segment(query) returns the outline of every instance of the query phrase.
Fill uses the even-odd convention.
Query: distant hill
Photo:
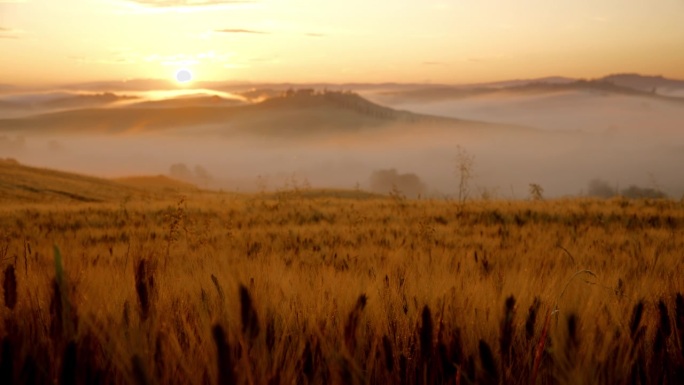
[[[110,106],[123,101],[135,101],[139,97],[109,93],[84,94],[64,92],[52,92],[50,93],[4,95],[0,100],[0,117],[21,117],[44,113],[73,109],[98,108]]]
[[[0,158],[0,205],[7,203],[32,202],[46,203],[57,202],[117,202],[133,198],[153,198],[174,197],[179,193],[188,193],[201,191],[197,187],[189,183],[179,181],[163,175],[153,176],[140,176],[119,178],[112,180],[48,169],[26,166],[11,158],[4,159]]]
[[[520,79],[508,80],[493,82],[478,83],[457,85],[454,87],[469,89],[495,89],[524,86],[531,84],[554,84],[559,85],[572,83],[577,81],[580,79],[558,76],[550,76],[546,77],[525,79]]]
[[[601,78],[600,81],[608,82],[617,86],[625,87],[646,92],[659,93],[658,91],[667,91],[675,89],[679,89],[684,90],[684,80],[677,80],[665,78],[661,76],[648,76],[636,74],[614,74]]]
[[[14,86],[7,84],[0,84],[0,93],[13,91],[15,88]]]
[[[368,101],[357,94],[346,92],[319,92],[309,89],[289,92],[280,97],[271,98],[258,103],[234,106],[221,103],[217,106],[190,106],[161,108],[164,104],[153,107],[133,106],[73,110],[12,119],[0,119],[0,132],[26,132],[119,133],[153,131],[172,129],[192,129],[195,133],[210,132],[228,135],[239,133],[302,135],[335,131],[352,132],[371,127],[379,127],[397,123],[457,123],[455,119],[442,118],[396,110]]]
[[[105,92],[106,93],[90,94],[75,94],[49,100],[37,104],[35,107],[49,109],[70,109],[77,108],[98,107],[110,105],[116,102],[123,101],[132,101],[140,98],[133,96],[121,95]]]
[[[197,95],[193,95],[167,99],[146,101],[143,101],[131,104],[130,107],[147,108],[172,108],[195,107],[211,107],[232,106],[243,105],[247,102],[241,100],[221,97],[217,95],[212,95],[201,94]]]
[[[548,82],[543,79],[532,82],[511,82],[505,86],[498,85],[494,87],[485,85],[479,85],[471,87],[459,86],[426,86],[413,89],[386,91],[378,94],[380,100],[387,101],[389,105],[398,102],[421,101],[425,102],[452,99],[461,99],[480,96],[494,95],[544,93],[552,93],[574,91],[597,92],[608,94],[619,94],[658,98],[662,100],[669,100],[675,102],[684,102],[684,99],[655,92],[656,88],[652,86],[646,87],[645,83],[651,85],[656,83],[644,81],[641,88],[628,86],[628,82],[613,81],[605,78],[597,80],[556,81]],[[668,81],[661,84],[676,84],[677,81]]]
[[[24,110],[28,109],[28,107],[16,102],[1,100],[0,101],[0,112],[3,110]]]
[[[603,79],[598,80],[580,80],[570,83],[559,84],[537,83],[533,83],[515,87],[506,88],[505,91],[530,92],[544,92],[567,91],[593,91],[606,93],[652,97],[662,97],[666,99],[671,99],[667,96],[663,96],[653,92],[653,89],[644,90],[623,85]],[[676,98],[672,98],[673,101],[681,101]]]
[[[59,88],[79,91],[111,92],[126,91],[141,91],[158,90],[177,89],[178,85],[169,80],[163,79],[129,79],[131,80],[119,81],[100,81],[84,83],[70,84],[63,85]]]

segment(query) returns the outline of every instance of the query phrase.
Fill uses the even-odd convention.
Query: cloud
[[[213,31],[217,33],[236,34],[269,34],[269,32],[255,30],[243,29],[218,29]]]
[[[137,62],[130,58],[119,57],[111,59],[98,58],[83,56],[67,56],[68,59],[75,61],[80,64],[113,64],[117,65],[122,64],[134,64]]]
[[[196,7],[231,4],[252,3],[255,1],[247,0],[129,0],[142,5],[154,7]]]
[[[201,52],[193,54],[181,54],[171,55],[151,54],[140,58],[145,62],[150,62],[159,63],[166,66],[192,66],[201,63],[224,63],[233,61],[235,55],[230,52],[221,52],[210,51],[206,52]]]
[[[271,56],[268,56],[264,57],[254,57],[249,59],[249,62],[256,63],[280,63],[282,59],[278,56],[274,56],[270,57]]]
[[[16,30],[8,28],[0,27],[0,39],[18,39],[21,32],[21,31]]]
[[[421,64],[431,66],[445,65],[447,63],[435,61],[425,61]]]
[[[508,56],[499,54],[500,55],[496,55],[477,57],[470,57],[466,59],[466,61],[479,63],[486,62],[498,61],[503,60],[508,58],[506,57]]]
[[[320,33],[307,33],[304,35],[311,37],[324,37],[327,35]]]

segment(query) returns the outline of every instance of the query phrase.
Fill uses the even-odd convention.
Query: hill
[[[661,76],[648,76],[637,74],[614,74],[602,78],[601,80],[621,87],[625,87],[645,92],[649,92],[657,94],[668,94],[678,91],[682,92],[680,96],[684,96],[684,80],[678,80],[665,78]]]
[[[345,92],[317,92],[307,89],[292,92],[257,103],[246,105],[190,106],[177,107],[173,104],[166,109],[162,103],[156,107],[132,106],[113,108],[95,108],[66,111],[12,119],[0,119],[0,131],[56,133],[125,133],[155,131],[174,129],[191,129],[193,133],[210,132],[226,135],[241,133],[251,133],[275,135],[306,135],[325,132],[352,132],[371,127],[379,127],[397,123],[456,123],[455,119],[441,118],[392,109],[369,101],[356,94]]]
[[[135,101],[139,97],[126,95],[119,95],[107,92],[86,94],[63,92],[51,92],[47,93],[23,94],[8,95],[0,98],[0,118],[14,118],[59,111],[89,108],[102,108],[112,106],[120,102],[130,102]]]
[[[172,108],[195,107],[210,107],[233,106],[246,104],[243,100],[222,97],[215,95],[200,94],[195,95],[191,95],[173,98],[158,100],[141,101],[130,105],[132,107],[145,108],[149,107],[156,108]]]
[[[379,100],[387,101],[390,105],[400,102],[417,101],[429,102],[450,99],[461,99],[485,96],[512,95],[547,94],[563,92],[596,92],[605,94],[640,96],[681,103],[684,99],[664,93],[655,93],[656,87],[652,82],[635,83],[624,81],[616,81],[608,77],[603,79],[593,80],[578,80],[570,82],[547,81],[541,80],[537,82],[522,83],[511,83],[505,86],[478,85],[473,87],[459,86],[451,86],[421,87],[410,89],[389,91],[378,93]],[[664,84],[674,84],[671,80]],[[630,86],[640,84],[641,86]]]
[[[137,197],[161,196],[165,193],[171,193],[194,190],[194,186],[165,177],[150,177],[126,178],[116,181],[53,170],[33,167],[23,165],[12,159],[0,159],[0,204],[25,202],[26,203],[81,202],[115,202]]]

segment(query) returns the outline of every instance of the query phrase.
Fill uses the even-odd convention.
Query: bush
[[[667,198],[667,194],[657,189],[651,188],[645,188],[634,185],[632,185],[627,188],[621,191],[621,195],[627,198],[637,199],[642,198],[658,199],[663,198]]]
[[[389,193],[394,190],[398,190],[407,197],[414,199],[425,192],[425,186],[417,175],[412,173],[399,174],[395,169],[387,169],[385,170],[378,170],[373,172],[370,178],[370,187],[373,192],[385,194]]]
[[[606,198],[610,198],[618,195],[617,189],[611,187],[607,181],[600,179],[594,179],[589,182],[588,189],[588,195],[593,197]]]

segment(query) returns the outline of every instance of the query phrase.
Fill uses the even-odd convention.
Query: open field
[[[678,201],[564,200],[526,202],[476,201],[461,204],[451,201],[407,200],[398,195],[381,197],[355,192],[297,190],[268,194],[244,195],[156,189],[154,194],[111,194],[94,203],[76,199],[43,204],[5,197],[0,207],[0,253],[3,287],[0,374],[1,383],[278,384],[471,384],[674,384],[684,382],[684,205]]]
[[[0,0],[0,384],[114,385],[684,385],[684,52],[681,48],[683,1],[569,1],[480,1],[108,0],[90,1]]]

